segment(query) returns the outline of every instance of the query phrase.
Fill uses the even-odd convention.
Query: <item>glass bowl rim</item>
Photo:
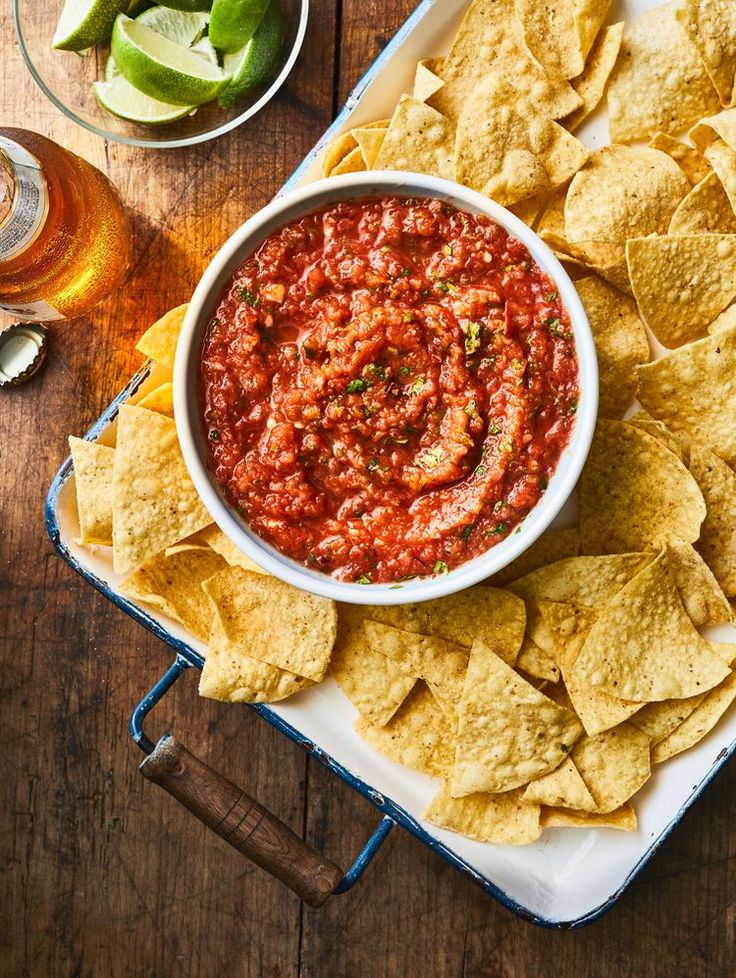
[[[134,147],[158,149],[183,147],[202,143],[220,136],[236,128],[259,112],[276,94],[292,70],[302,47],[308,22],[309,0],[299,0],[299,20],[293,45],[281,70],[265,92],[241,114],[217,127],[198,134],[179,138],[161,139],[143,139],[117,134],[97,126],[82,118],[51,91],[37,70],[26,45],[20,23],[20,0],[12,0],[13,22],[16,36],[23,59],[34,80],[46,96],[65,116],[92,133],[104,139]]]

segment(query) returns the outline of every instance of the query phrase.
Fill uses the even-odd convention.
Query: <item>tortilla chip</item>
[[[201,641],[208,641],[212,616],[211,606],[201,586],[202,582],[225,568],[225,561],[211,550],[187,549],[168,556],[159,554],[144,563],[119,586],[120,593],[136,601],[142,601],[179,622]]]
[[[721,313],[708,327],[708,333],[712,334],[718,330],[725,327],[731,327],[736,326],[736,303],[730,306]]]
[[[668,429],[664,423],[653,418],[645,411],[639,411],[637,414],[626,420],[626,424],[643,430],[661,442],[685,464],[688,464],[689,453],[686,441],[680,438]]]
[[[652,561],[654,555],[641,553],[598,556],[584,556],[564,559],[538,569],[510,584],[509,589],[526,600],[562,602],[598,610],[605,605],[646,565]]]
[[[173,371],[175,355],[178,338],[188,306],[189,305],[185,303],[167,312],[146,331],[135,346],[137,350],[157,363]]]
[[[648,147],[606,146],[592,153],[584,168],[573,178],[564,206],[566,240],[590,260],[605,264],[624,257],[625,241],[632,237],[664,232],[677,205],[689,190],[688,182],[678,165],[668,155]]]
[[[526,788],[522,796],[524,801],[554,807],[562,807],[575,810],[596,811],[597,805],[570,757],[566,757],[562,764],[555,770],[541,778],[531,782]]]
[[[676,584],[686,611],[696,629],[713,624],[730,623],[733,617],[731,607],[726,597],[712,572],[697,551],[675,534],[666,534],[664,558],[669,572]]]
[[[515,0],[516,12],[521,22],[524,40],[529,51],[550,76],[571,79],[581,74],[584,68],[587,50],[583,48],[583,38],[576,19],[577,6],[570,0],[549,0],[542,5],[536,0]],[[585,39],[591,43],[607,11],[609,3],[595,5],[599,8],[600,20],[589,38],[587,29]]]
[[[166,382],[155,388],[146,394],[137,404],[137,406],[158,412],[172,418],[174,417],[173,394],[173,384],[170,382]]]
[[[723,105],[733,105],[736,101],[736,6],[732,0],[686,0],[686,6],[678,11],[678,19],[688,33],[702,60]]]
[[[539,568],[567,557],[577,556],[580,552],[580,539],[578,527],[572,527],[559,530],[548,530],[533,543],[526,551],[500,571],[488,579],[487,583],[501,587]]]
[[[538,839],[541,833],[540,820],[540,806],[523,801],[521,789],[498,794],[478,793],[458,799],[452,797],[448,782],[444,782],[423,815],[426,820],[440,827],[478,841],[509,845],[525,845]]]
[[[360,148],[356,146],[356,148],[351,151],[333,167],[329,174],[331,176],[339,175],[345,173],[359,172],[365,170],[366,166],[364,158]]]
[[[678,2],[658,6],[646,12],[633,23],[626,26],[617,64],[612,73],[608,89],[609,129],[612,142],[630,142],[647,138],[660,131],[673,135],[686,129],[695,121],[718,109],[718,98],[696,49],[677,18]]]
[[[657,764],[697,744],[716,724],[736,698],[736,673],[731,673],[724,682],[709,692],[686,719],[666,737],[654,746],[652,753],[652,761]]]
[[[706,516],[702,526],[697,548],[726,595],[731,598],[736,597],[736,472],[722,460],[707,449],[694,446],[691,452],[690,469],[701,489],[706,503]]]
[[[539,114],[554,119],[566,116],[580,106],[581,101],[567,81],[557,77],[551,77],[533,58],[525,46],[521,23],[515,15],[514,0],[473,0],[467,9],[449,52],[444,59],[440,74],[447,84],[436,94],[440,97],[446,96],[454,79],[461,79],[467,83],[467,90],[472,90],[474,82],[491,71],[501,72],[518,90],[520,94],[528,97]],[[458,104],[462,107],[463,100],[459,99]]]
[[[526,635],[515,664],[515,668],[522,671],[532,678],[545,680],[554,683],[560,680],[560,671],[552,655],[537,645],[530,637]]]
[[[583,105],[564,119],[564,126],[573,133],[598,105],[602,98],[610,75],[616,62],[620,48],[624,29],[624,22],[619,22],[603,29],[599,34],[589,54],[583,72],[577,77],[572,79],[571,85],[582,101]]]
[[[482,640],[510,665],[514,664],[523,640],[526,620],[526,613],[523,601],[509,591],[481,586],[474,587],[427,602],[396,606],[374,607],[367,608],[367,617],[375,621],[419,634],[434,636],[470,649],[476,639]]]
[[[500,792],[519,787],[555,769],[583,731],[574,714],[553,702],[520,677],[482,641],[476,641],[471,651],[462,699],[458,709],[457,743],[450,790],[455,798],[479,792]]]
[[[736,217],[721,182],[716,174],[711,172],[702,182],[694,187],[687,196],[681,201],[671,219],[668,231],[669,235],[684,234],[736,233]]]
[[[642,551],[656,547],[668,531],[675,532],[688,543],[697,540],[706,511],[702,495],[696,482],[680,459],[662,443],[641,429],[616,421],[600,420],[579,484],[579,510],[582,550],[588,554],[606,554]]]
[[[174,421],[156,412],[123,403],[119,412],[113,475],[113,559],[115,572],[124,574],[171,545],[211,523],[211,518],[201,502],[187,471],[178,443]]]
[[[390,169],[413,171],[453,179],[454,175],[453,153],[455,130],[452,122],[424,103],[404,95],[395,110],[373,168],[377,170]]]
[[[581,682],[623,699],[646,702],[691,696],[708,690],[724,679],[729,670],[693,626],[685,610],[676,585],[669,574],[663,553],[630,581],[610,602],[592,627],[570,673]]]
[[[385,137],[386,129],[375,128],[357,128],[351,131],[354,137],[362,154],[363,160],[367,169],[372,169]]]
[[[637,368],[639,400],[652,416],[664,422],[672,431],[708,448],[729,464],[736,463],[736,324],[719,329],[715,333],[655,361]]]
[[[261,574],[266,576],[270,576],[268,572],[261,568],[241,551],[224,533],[216,524],[212,524],[200,531],[198,535],[201,540],[222,557],[231,566],[239,566],[246,570]]]
[[[330,141],[323,152],[321,166],[321,173],[322,177],[328,177],[336,167],[353,151],[357,148],[357,143],[351,132],[347,132],[339,135]]]
[[[366,647],[388,658],[403,672],[411,677],[424,679],[435,694],[446,704],[456,704],[461,698],[468,659],[468,649],[435,637],[421,635],[367,620],[363,623],[363,634]]]
[[[645,704],[631,719],[631,724],[644,733],[650,738],[653,747],[663,740],[687,718],[705,698],[709,694],[701,693],[691,697],[667,700]]]
[[[571,757],[595,801],[597,811],[603,814],[612,812],[629,800],[651,776],[649,737],[628,723],[624,723],[614,729],[608,730],[593,737],[585,736],[573,747]]]
[[[452,765],[454,746],[454,733],[452,724],[441,710],[437,709],[435,700],[425,684],[419,682],[390,720],[384,726],[377,726],[361,716],[355,723],[353,728],[371,747],[397,762],[433,777],[445,778]]]
[[[627,244],[626,253],[629,273],[635,297],[645,321],[663,345],[673,348],[704,335],[707,325],[736,297],[736,234],[694,234],[631,239]]]
[[[657,132],[648,143],[650,147],[666,153],[674,159],[683,171],[692,187],[699,183],[712,172],[711,167],[701,153],[689,145],[665,133]]]
[[[586,311],[595,343],[600,372],[599,416],[605,418],[620,418],[635,397],[636,387],[636,366],[650,359],[649,345],[645,329],[638,315],[635,302],[596,276],[578,280],[576,288]]]
[[[514,204],[509,206],[509,210],[529,227],[534,227],[537,219],[544,209],[546,205],[548,197],[548,193],[544,192],[537,195],[519,201]]]
[[[432,69],[427,61],[419,61],[416,67],[414,83],[412,93],[412,98],[421,102],[425,102],[441,89],[445,83]]]
[[[396,663],[369,645],[363,627],[365,619],[365,608],[358,606],[340,604],[338,608],[338,625],[337,636],[330,664],[330,671],[344,692],[362,716],[376,726],[383,726],[389,721],[414,687],[416,677],[406,672]]]
[[[231,567],[206,581],[203,586],[222,624],[225,637],[257,659],[317,682],[324,677],[336,637],[337,619],[335,602],[299,590],[276,579],[246,571],[239,567]]]
[[[719,177],[733,209],[736,213],[736,150],[728,145],[721,139],[717,139],[706,148],[704,152],[705,157]]]
[[[474,85],[458,122],[455,146],[456,166],[456,179],[470,188],[477,190],[505,205],[545,192],[563,183],[579,170],[589,155],[587,149],[561,126],[535,113],[535,106],[520,98],[518,91],[498,73],[491,73]]]
[[[223,632],[221,622],[215,617],[212,622],[205,662],[199,681],[199,692],[201,696],[225,702],[270,703],[282,700],[311,685],[310,681],[252,657],[240,647],[228,641]]]
[[[112,544],[112,491],[115,450],[107,446],[70,436],[69,442],[74,468],[76,498],[80,532],[78,542],[83,545],[99,544],[108,546]]]
[[[547,808],[542,810],[541,821],[543,828],[552,827],[601,828],[609,828],[635,832],[637,828],[637,819],[634,807],[627,803],[612,812],[604,814],[579,812],[560,809],[553,809]]]

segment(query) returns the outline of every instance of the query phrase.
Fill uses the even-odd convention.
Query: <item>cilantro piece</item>
[[[479,349],[481,342],[482,326],[479,322],[469,321],[464,342],[464,347],[466,355],[471,355]]]
[[[476,400],[472,399],[463,409],[466,414],[471,418],[475,418],[479,417],[479,414]]]
[[[399,374],[402,376],[406,376],[410,374],[411,373],[411,369],[407,366],[402,364],[399,368]]]
[[[363,574],[359,577],[358,577],[355,583],[363,585],[370,584],[371,582],[370,576],[366,574]]]
[[[449,568],[445,561],[437,560],[434,565],[432,573],[436,575],[441,574],[449,574]]]
[[[440,445],[435,447],[426,449],[417,456],[416,461],[420,466],[426,470],[430,470],[437,467],[443,459],[443,451]]]
[[[507,528],[506,524],[502,522],[498,522],[494,527],[492,532],[495,534],[500,534],[505,532]]]
[[[366,468],[370,471],[375,471],[379,468],[379,464],[377,458],[369,458],[366,464]]]
[[[472,533],[473,527],[472,525],[467,525],[469,526],[464,527],[461,533],[461,538],[464,543],[468,541]]]
[[[426,384],[425,376],[419,376],[414,382],[411,387],[411,392],[414,394],[418,394],[422,392]]]
[[[361,378],[357,378],[350,381],[345,388],[345,393],[352,394],[363,393],[368,388],[368,384],[366,380]]]
[[[501,433],[501,428],[494,422],[489,428],[489,433],[493,435],[497,435]]]
[[[482,465],[478,465],[475,470],[475,473],[480,477],[484,476],[486,472],[486,467]]]
[[[240,286],[237,290],[237,297],[251,306],[255,308],[260,305],[261,300],[257,293],[244,286]]]
[[[558,337],[563,335],[561,328],[561,323],[560,318],[554,317],[546,319],[546,324],[550,332],[553,336]]]
[[[558,291],[553,291],[545,296],[545,301],[551,303],[557,300],[558,296]]]
[[[385,381],[388,377],[386,370],[382,366],[378,365],[372,365],[370,369],[371,369],[372,373],[381,380]]]
[[[399,273],[399,277],[406,278],[404,277],[409,277],[410,273],[410,269],[407,267],[403,267]]]
[[[221,441],[219,432],[215,429],[210,429],[208,433],[208,439],[213,442],[217,442]]]
[[[451,245],[449,244],[445,244],[442,249],[445,255],[452,256],[453,254],[453,249]]]

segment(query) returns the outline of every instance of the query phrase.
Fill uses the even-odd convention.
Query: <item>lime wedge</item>
[[[60,16],[52,42],[52,47],[56,49],[75,51],[79,52],[94,45],[108,41],[117,15],[127,6],[126,0],[66,0]]]
[[[265,14],[254,35],[241,50],[233,54],[225,54],[223,60],[224,70],[232,74],[232,81],[218,99],[220,106],[230,107],[248,90],[263,83],[272,72],[283,44],[284,26],[282,15],[277,0],[271,0]]]
[[[269,0],[213,0],[210,18],[209,36],[215,48],[227,53],[234,53],[240,50],[254,34],[265,14]]]
[[[142,24],[166,38],[185,47],[189,47],[202,37],[208,22],[208,15],[203,12],[193,12],[170,9],[162,6],[155,6],[148,9],[135,18],[137,23]]]
[[[147,96],[134,87],[121,75],[117,75],[110,81],[96,81],[92,87],[94,96],[102,107],[115,115],[133,122],[148,124],[162,124],[178,120],[194,110],[194,106],[184,106],[169,104]]]
[[[197,53],[162,36],[144,25],[121,14],[115,22],[112,36],[111,51],[119,71],[135,88],[152,98],[177,105],[198,105],[216,98],[230,82],[230,75]]]
[[[216,51],[208,37],[205,36],[191,47],[191,51],[205,58],[215,65],[218,65],[218,57]]]

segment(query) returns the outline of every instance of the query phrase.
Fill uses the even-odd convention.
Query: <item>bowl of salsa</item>
[[[213,519],[246,556],[285,581],[312,592],[348,602],[393,604],[432,598],[481,582],[517,557],[547,528],[570,496],[586,458],[596,418],[598,386],[595,350],[587,319],[572,282],[544,243],[512,214],[482,195],[450,182],[423,175],[387,171],[346,175],[313,183],[276,199],[232,235],[207,268],[191,300],[177,350],[174,382],[177,429],[189,472]]]

